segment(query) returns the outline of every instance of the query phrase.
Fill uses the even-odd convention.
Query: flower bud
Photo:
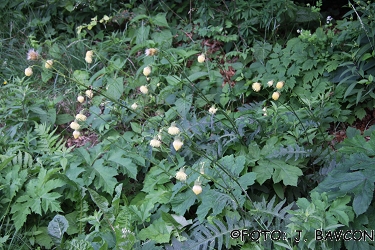
[[[49,69],[52,68],[53,62],[53,60],[47,60],[45,63],[45,68]]]

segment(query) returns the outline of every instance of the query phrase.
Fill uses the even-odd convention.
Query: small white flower
[[[143,94],[147,94],[148,93],[148,89],[147,86],[142,85],[140,88],[140,90]]]
[[[215,114],[216,113],[218,109],[214,107],[216,106],[214,105],[212,106],[211,106],[208,112],[211,114]]]
[[[274,81],[272,80],[271,80],[267,82],[268,87],[274,86],[273,85]]]
[[[138,106],[137,103],[133,103],[131,106],[132,109],[135,110],[136,110]]]

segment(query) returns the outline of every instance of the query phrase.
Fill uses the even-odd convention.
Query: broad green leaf
[[[246,190],[247,188],[255,183],[256,177],[256,173],[252,172],[248,172],[239,178],[238,181],[240,184],[242,188]]]
[[[75,70],[73,73],[73,78],[77,81],[79,86],[84,86],[89,87],[89,75],[88,71],[79,70]]]
[[[193,82],[198,79],[204,77],[208,75],[208,73],[206,72],[196,72],[194,73],[188,77],[189,82]]]
[[[197,197],[192,190],[191,191],[190,189],[183,193],[178,193],[176,196],[171,199],[170,203],[172,206],[172,210],[178,215],[184,215],[187,210],[194,204],[197,198]]]
[[[189,95],[184,98],[180,98],[176,100],[175,104],[177,113],[182,117],[185,118],[186,116],[189,112],[192,104],[192,95]]]
[[[117,183],[117,179],[113,177],[118,175],[118,172],[114,168],[103,166],[104,162],[103,158],[98,160],[96,160],[92,167],[95,171],[95,175],[96,177],[94,181],[96,184],[96,188],[103,188],[103,191],[109,193],[107,194],[112,194]]]
[[[89,191],[91,198],[105,216],[107,220],[108,220],[112,223],[114,220],[113,209],[109,207],[109,203],[107,199],[104,197],[100,195],[95,191],[89,188],[86,189]]]
[[[166,19],[166,13],[160,13],[155,16],[151,18],[150,19],[151,23],[158,26],[163,27],[169,27]]]
[[[61,243],[61,242],[63,235],[67,230],[69,226],[69,224],[65,217],[61,215],[55,215],[53,219],[49,222],[48,227],[48,234],[52,237],[55,242]]]
[[[221,164],[232,173],[236,176],[240,176],[239,175],[244,168],[246,160],[245,156],[241,156],[235,157],[232,155],[228,155],[230,156],[226,156],[220,159],[219,162]]]
[[[123,157],[124,151],[120,150],[114,150],[109,153],[110,155],[108,159],[110,161],[114,162],[122,166],[120,173],[121,172],[128,175],[130,177],[134,179],[136,179],[137,175],[138,172],[137,167],[132,161],[131,159]]]
[[[117,78],[108,78],[107,81],[107,89],[105,93],[106,97],[107,95],[109,99],[110,98],[115,101],[118,101],[122,95],[124,91],[124,87],[123,82],[124,82],[123,77],[119,77]]]
[[[157,243],[168,243],[170,240],[172,229],[172,227],[168,227],[164,221],[160,217],[158,220],[154,221],[151,225],[146,228],[142,229],[137,236],[138,236],[139,239],[144,241],[148,239],[151,240],[155,241]]]

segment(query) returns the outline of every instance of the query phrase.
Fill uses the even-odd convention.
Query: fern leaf
[[[278,158],[286,156],[286,161],[290,159],[294,156],[296,162],[299,158],[302,158],[309,157],[312,151],[311,149],[304,149],[304,148],[297,145],[289,145],[286,147],[281,147],[271,152],[271,154],[266,157],[269,158]]]

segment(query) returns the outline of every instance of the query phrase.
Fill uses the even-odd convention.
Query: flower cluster
[[[272,97],[273,100],[278,100],[280,96],[280,92],[277,90],[281,90],[284,86],[285,82],[283,81],[278,81],[275,86],[275,89],[276,87],[277,91],[273,92],[271,97]],[[261,83],[257,82],[255,82],[252,84],[252,88],[255,92],[259,92],[261,89]],[[270,87],[272,87],[274,85],[274,81],[272,80],[271,80],[267,82],[267,86]]]

